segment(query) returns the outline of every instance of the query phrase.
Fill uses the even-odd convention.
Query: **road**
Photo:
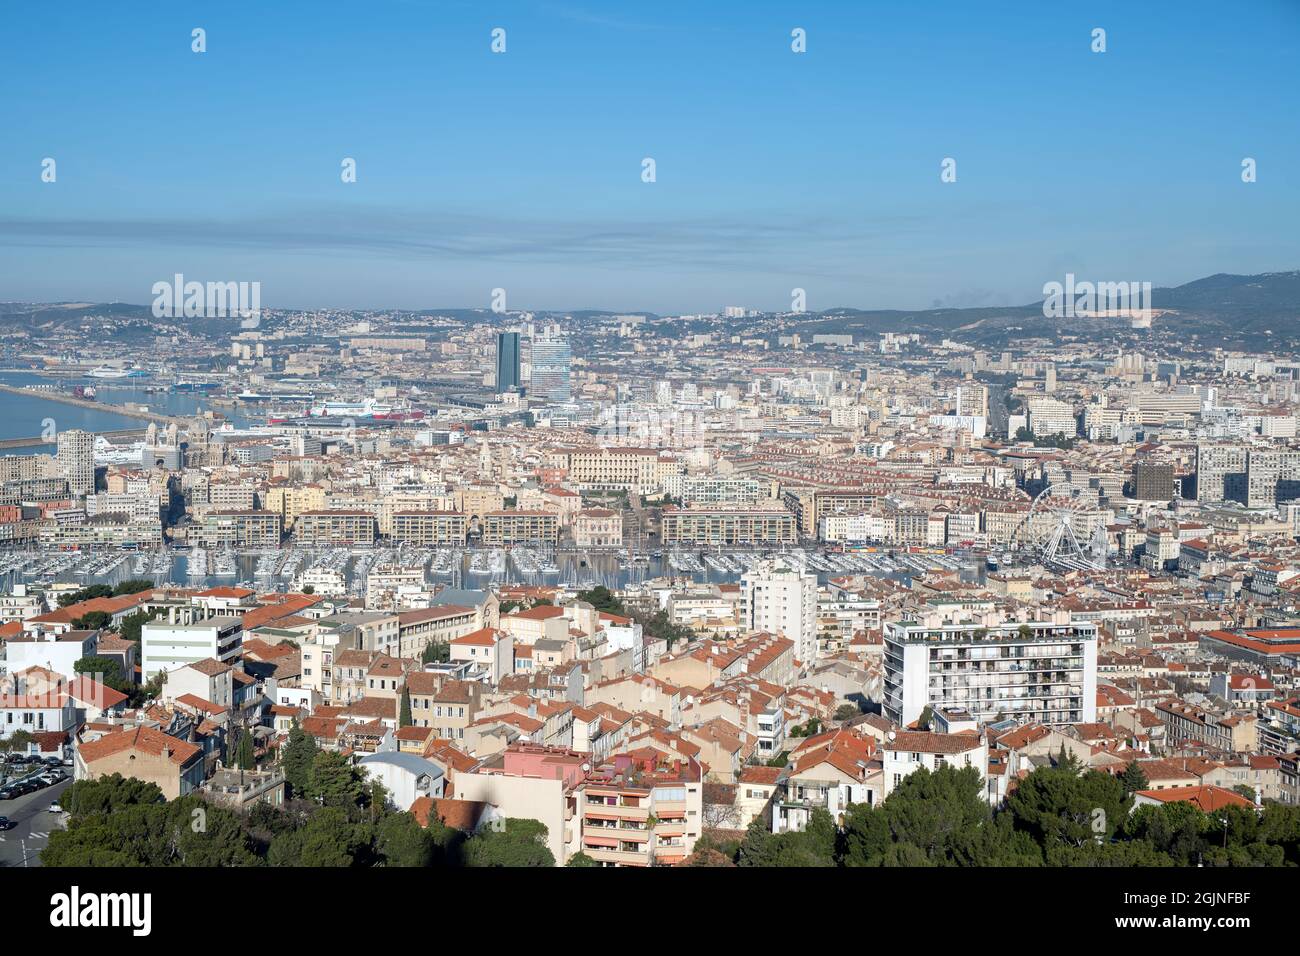
[[[0,867],[40,866],[39,853],[47,845],[50,831],[62,828],[63,815],[50,813],[47,807],[62,795],[72,782],[70,778],[53,786],[10,800],[0,800],[0,815],[6,816],[17,824],[12,830],[0,831]]]

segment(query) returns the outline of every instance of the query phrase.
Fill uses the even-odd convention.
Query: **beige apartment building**
[[[542,511],[502,510],[488,513],[484,517],[482,527],[484,544],[496,546],[516,544],[558,543],[559,521],[558,514]]]
[[[581,850],[603,866],[636,866],[669,865],[681,862],[691,853],[702,829],[703,773],[695,759],[671,760],[653,751],[644,749],[613,757],[609,763],[592,771],[576,790],[577,816],[581,823]]]
[[[432,729],[436,737],[449,740],[459,744],[464,741],[466,730],[480,713],[482,685],[474,682],[447,680],[439,675],[418,670],[408,675],[406,685],[410,695],[413,726]]]
[[[798,530],[794,516],[781,504],[773,502],[738,507],[718,506],[683,509],[671,507],[663,510],[662,516],[661,539],[665,545],[680,544],[710,546],[763,544],[767,545],[792,544],[798,541]]]
[[[292,529],[299,515],[309,511],[324,511],[327,505],[326,490],[318,484],[292,485],[274,482],[263,494],[263,504],[265,509],[281,516],[283,530],[288,531]]]
[[[498,488],[483,486],[471,486],[458,492],[458,507],[460,512],[471,518],[480,518],[487,513],[499,511],[504,508],[504,496]]]
[[[420,512],[395,512],[392,517],[392,540],[420,546],[443,546],[464,545],[468,529],[468,519],[464,513],[452,511],[430,511]]]
[[[1201,742],[1226,751],[1238,753],[1257,751],[1259,747],[1258,722],[1255,715],[1247,713],[1229,714],[1200,709],[1175,700],[1156,703],[1155,709],[1159,717],[1165,722],[1168,742],[1174,746],[1188,742]]]
[[[257,511],[211,511],[204,514],[199,529],[191,538],[195,543],[208,548],[231,547],[277,547],[281,541],[282,520],[278,512],[267,510]]]
[[[327,510],[303,512],[298,518],[295,525],[295,537],[298,544],[306,546],[316,545],[357,544],[370,545],[375,542],[377,531],[376,517],[371,513],[359,510]]]

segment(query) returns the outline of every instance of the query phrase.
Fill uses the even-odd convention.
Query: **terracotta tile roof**
[[[79,744],[79,752],[84,762],[88,765],[110,756],[130,750],[134,750],[158,756],[167,755],[176,766],[182,767],[202,753],[201,747],[178,739],[153,728],[141,726],[108,734],[96,740]]]
[[[465,832],[473,832],[488,805],[484,802],[445,798],[436,800],[429,797],[420,797],[412,804],[411,811],[421,825],[427,827],[434,814],[448,827]]]
[[[1139,795],[1165,803],[1172,802],[1190,802],[1203,811],[1208,813],[1226,806],[1237,806],[1249,808],[1254,806],[1249,800],[1239,794],[1221,787],[1207,785],[1177,787],[1161,790],[1148,790],[1136,791]]]
[[[975,734],[942,734],[919,731],[903,731],[896,734],[894,739],[883,744],[882,749],[898,752],[904,751],[943,754],[963,753],[978,748],[982,741]]]

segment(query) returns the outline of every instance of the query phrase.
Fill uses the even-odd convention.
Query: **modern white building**
[[[160,672],[172,671],[186,665],[213,658],[227,664],[239,656],[243,641],[242,618],[237,616],[218,615],[197,620],[189,624],[154,622],[143,625],[141,633],[141,669],[143,679],[147,681]]]
[[[1037,398],[1028,400],[1028,427],[1038,438],[1056,434],[1061,434],[1072,438],[1078,430],[1073,405],[1055,399],[1047,398]]]
[[[794,562],[781,558],[760,562],[741,577],[740,618],[747,629],[768,631],[794,641],[796,658],[807,663],[817,657],[816,625],[817,605],[817,580],[815,574],[805,571]]]
[[[888,719],[905,726],[918,719],[926,707],[965,711],[980,723],[1009,718],[1052,725],[1096,721],[1097,624],[1061,615],[1054,621],[979,623],[949,623],[885,622],[884,627],[884,656],[885,670],[883,712]]]

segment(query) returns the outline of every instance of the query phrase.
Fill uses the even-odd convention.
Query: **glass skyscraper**
[[[571,349],[567,338],[535,338],[532,345],[530,396],[553,402],[569,402],[571,397],[570,382]]]
[[[497,336],[496,373],[496,392],[502,393],[518,389],[521,385],[520,356],[520,338],[518,332],[499,332]]]

